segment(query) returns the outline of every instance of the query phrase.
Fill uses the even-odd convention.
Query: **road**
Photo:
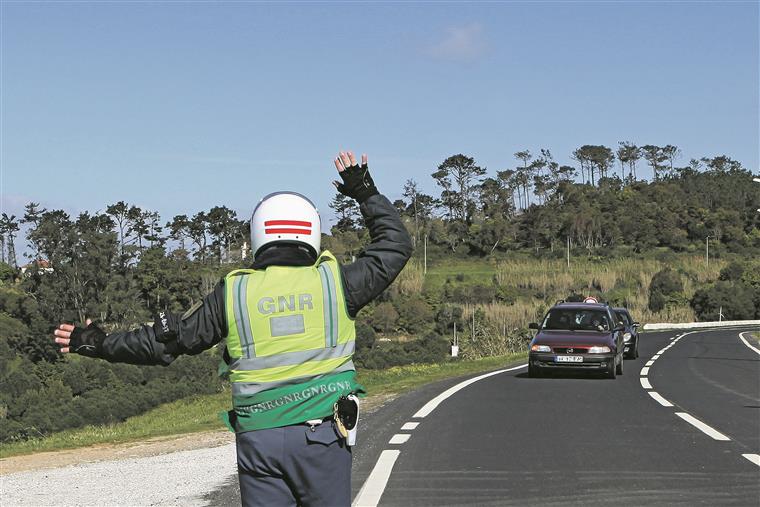
[[[611,380],[579,375],[567,375],[538,379],[527,378],[524,368],[497,374],[475,382],[443,401],[426,418],[413,417],[426,401],[450,386],[439,385],[425,393],[414,393],[380,409],[369,422],[363,446],[358,446],[354,469],[354,492],[365,486],[355,504],[386,506],[459,505],[742,505],[760,505],[760,463],[754,463],[760,453],[760,355],[740,341],[738,330],[716,330],[692,333],[670,332],[642,334],[639,360],[626,360],[624,376]],[[383,469],[387,472],[397,451],[397,457],[383,491]],[[400,430],[405,423],[418,423],[415,429]],[[704,431],[685,419],[709,426]]]
[[[530,379],[521,365],[505,365],[504,370],[468,379],[455,379],[428,385],[389,402],[362,419],[358,444],[354,449],[352,487],[356,505],[404,506],[505,505],[760,505],[760,347],[752,348],[739,339],[740,330],[712,330],[708,331],[646,333],[641,338],[639,359],[625,361],[625,373],[613,381],[588,375],[558,375],[552,378]],[[240,505],[232,444],[150,457],[92,463],[2,476],[2,505]],[[129,484],[147,486],[123,488],[125,476]]]

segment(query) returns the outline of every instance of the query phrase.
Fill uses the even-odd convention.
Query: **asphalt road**
[[[526,368],[498,373],[468,385],[444,400],[424,417],[414,417],[427,403],[464,379],[435,383],[398,398],[362,419],[358,444],[354,449],[352,484],[355,504],[388,506],[519,505],[760,505],[760,466],[742,455],[760,455],[760,355],[739,341],[739,330],[714,330],[685,334],[681,332],[646,333],[641,336],[639,360],[625,360],[625,374],[612,381],[588,374],[564,375],[538,379],[527,378]],[[210,505],[232,505],[240,502],[236,482],[232,477],[226,486],[205,496]],[[713,437],[676,414],[684,414],[713,429]],[[729,440],[716,440],[714,432]]]
[[[539,379],[528,378],[524,369],[502,373],[480,380],[448,398],[424,418],[412,417],[425,401],[414,394],[386,406],[374,415],[373,433],[357,451],[354,469],[354,492],[358,492],[383,450],[400,451],[379,502],[381,506],[471,505],[760,505],[760,467],[742,454],[760,454],[760,356],[740,341],[736,330],[720,330],[687,334],[663,351],[680,332],[642,334],[639,360],[626,360],[624,375],[612,381],[588,375],[565,375]],[[675,414],[684,412],[723,434],[728,440],[717,440]],[[395,433],[410,435],[404,444],[388,444]],[[414,430],[399,430],[406,421],[420,423]],[[641,369],[655,355],[659,356],[643,374]],[[363,503],[372,504],[372,495],[361,495]],[[448,386],[439,384],[428,400]],[[657,392],[666,407],[652,397],[648,392]]]

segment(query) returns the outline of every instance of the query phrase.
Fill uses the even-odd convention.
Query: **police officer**
[[[114,362],[168,365],[180,354],[197,354],[224,340],[225,361],[232,387],[232,409],[224,419],[236,435],[238,471],[243,506],[319,505],[346,506],[350,504],[351,452],[333,416],[334,403],[342,396],[364,392],[356,380],[352,359],[355,343],[354,319],[360,309],[389,286],[402,269],[412,253],[411,241],[392,203],[377,191],[363,154],[360,166],[351,151],[341,153],[333,160],[343,182],[334,182],[339,192],[358,201],[372,241],[353,263],[340,265],[330,252],[320,250],[320,217],[312,202],[295,192],[278,192],[264,197],[255,208],[251,220],[252,268],[233,271],[217,284],[213,292],[182,314],[160,312],[153,325],[107,335],[88,319],[84,328],[62,323],[53,334],[63,353],[73,352]]]

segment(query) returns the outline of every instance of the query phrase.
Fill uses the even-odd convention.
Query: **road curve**
[[[680,331],[642,334],[639,359],[625,361],[625,374],[613,381],[587,375],[565,375],[539,379],[526,378],[525,370],[506,372],[480,380],[445,400],[425,418],[412,417],[425,402],[414,396],[389,405],[375,415],[369,440],[374,443],[355,459],[354,492],[358,493],[383,450],[386,467],[390,461],[394,463],[378,505],[610,505],[758,505],[760,501],[760,466],[744,455],[759,455],[760,356],[741,343],[736,330],[713,330],[685,335]],[[717,440],[684,418],[683,413],[722,433],[729,439]],[[366,495],[367,486],[355,501],[360,505],[373,505],[373,495]],[[654,392],[670,406],[664,406],[649,393]],[[448,387],[442,384],[429,398]],[[653,355],[659,357],[646,368]]]

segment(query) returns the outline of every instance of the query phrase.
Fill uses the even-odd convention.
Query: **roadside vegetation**
[[[760,318],[760,195],[749,171],[726,155],[698,158],[681,165],[679,150],[673,146],[636,145],[624,141],[615,149],[587,144],[572,152],[573,166],[559,164],[548,149],[518,151],[505,169],[490,173],[472,157],[456,153],[430,169],[435,195],[426,194],[419,183],[409,179],[402,188],[382,190],[402,197],[394,202],[415,244],[415,255],[393,285],[358,315],[356,362],[366,375],[395,374],[387,368],[439,364],[445,373],[467,361],[524,352],[530,336],[526,324],[538,320],[556,300],[594,295],[611,304],[627,306],[639,322]],[[227,384],[215,374],[221,354],[217,349],[192,357],[181,357],[167,368],[114,364],[75,356],[62,358],[51,339],[51,329],[61,321],[81,322],[92,317],[108,332],[150,323],[159,310],[182,312],[206,295],[226,272],[250,264],[248,224],[224,205],[162,220],[156,212],[118,201],[102,211],[74,216],[28,203],[23,217],[1,215],[0,226],[0,441],[16,445],[91,425],[104,429],[167,403],[193,396],[226,396]],[[356,203],[338,194],[330,204],[337,218],[322,244],[344,261],[350,261],[369,239]],[[165,422],[167,433],[204,425],[188,416],[186,421]],[[27,240],[30,262],[18,267],[16,246],[21,236]],[[639,178],[644,165],[655,175],[651,182]],[[451,359],[451,345],[459,345],[459,358]]]
[[[143,414],[128,418],[122,422],[105,425],[92,425],[54,433],[49,436],[0,444],[0,459],[16,455],[81,447],[95,444],[129,442],[164,436],[212,430],[225,430],[224,426],[217,416],[218,412],[230,409],[230,394],[226,391],[215,394],[195,396],[164,404]],[[359,370],[358,378],[368,391],[370,398],[401,394],[425,384],[445,379],[498,369],[516,361],[525,359],[526,353],[476,360],[414,365],[388,368],[383,370]]]

